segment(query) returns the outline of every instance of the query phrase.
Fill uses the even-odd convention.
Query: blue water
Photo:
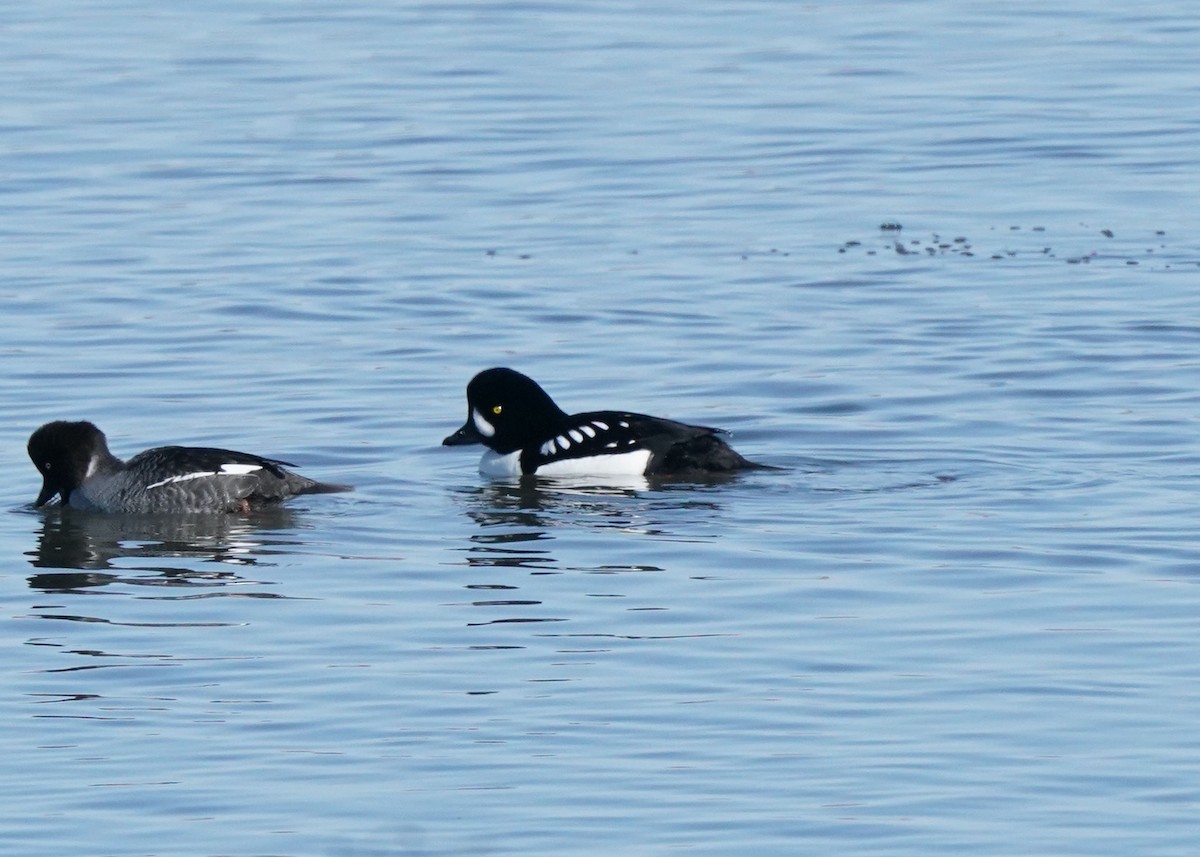
[[[1188,3],[652,3],[111,3],[13,6],[0,27],[0,207],[0,510],[0,843],[9,855],[963,855],[1194,855],[1200,847],[1200,546],[1196,534],[1200,463],[1199,18]],[[782,467],[725,483],[613,486],[491,484],[475,472],[479,452],[438,446],[464,419],[466,380],[491,364],[531,373],[568,409],[625,408],[729,428],[744,455]],[[303,497],[277,513],[211,520],[101,517],[29,509],[40,483],[23,446],[41,422],[91,418],[122,457],[161,443],[215,444],[283,457],[316,478],[354,483],[354,494]]]

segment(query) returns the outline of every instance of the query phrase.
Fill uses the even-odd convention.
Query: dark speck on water
[[[1063,244],[1077,248],[1075,252],[1062,257],[1067,264],[1080,264],[1102,259],[1115,262],[1128,262],[1133,254],[1143,255],[1165,249],[1178,263],[1200,264],[1200,253],[1194,248],[1179,248],[1175,250],[1160,243],[1155,247],[1147,247],[1132,242],[1124,247],[1107,246],[1103,254],[1094,249],[1078,252],[1079,245],[1087,242],[1087,233],[1065,232],[1059,236]],[[972,257],[977,255],[970,239],[965,236],[957,236],[949,242],[941,241],[937,232],[932,232],[925,250],[925,257],[938,255]],[[987,252],[987,258],[997,261],[1020,258],[1030,254],[1053,258],[1059,255],[1053,247],[1040,243],[1014,245],[1010,243]],[[868,238],[844,241],[837,252],[844,254],[849,250],[861,248],[866,255],[875,255],[877,250],[890,249],[900,256],[915,255],[895,240],[875,247]],[[1019,242],[1022,226],[1012,225],[1006,230],[1011,239]],[[1044,235],[1048,230],[1043,226],[1034,226],[1027,231]],[[1106,238],[1115,239],[1115,231],[1103,228],[1100,232]],[[910,246],[921,246],[921,239],[909,239]],[[1158,229],[1153,234],[1158,238],[1166,233]],[[1170,267],[1170,263],[1165,263],[1163,267]]]

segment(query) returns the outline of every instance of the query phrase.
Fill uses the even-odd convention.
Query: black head
[[[502,454],[515,451],[554,433],[566,416],[545,391],[529,377],[509,368],[494,368],[479,372],[467,386],[468,417],[462,428],[443,440],[443,445],[460,445],[481,443]]]
[[[58,421],[44,424],[32,434],[27,445],[28,454],[43,477],[43,486],[35,502],[35,506],[42,506],[58,494],[65,505],[71,493],[83,483],[96,456],[110,456],[105,436],[94,424],[84,421],[77,422]]]

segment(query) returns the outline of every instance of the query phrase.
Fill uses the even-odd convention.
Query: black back
[[[721,472],[758,467],[736,452],[719,435],[721,430],[631,412],[598,411],[567,415],[534,380],[510,368],[492,368],[478,373],[467,386],[468,418],[461,428],[443,441],[446,446],[480,442],[501,455],[521,450],[522,472],[533,473],[540,467],[554,461],[627,452],[641,448],[651,450],[646,473]],[[492,433],[479,429],[477,416]]]

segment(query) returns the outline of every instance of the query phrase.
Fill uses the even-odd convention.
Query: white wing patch
[[[262,465],[246,463],[226,463],[221,465],[221,473],[231,475],[245,475],[262,469]]]
[[[603,443],[603,454],[553,460],[539,466],[536,474],[548,476],[616,476],[643,475],[651,457],[651,451],[640,447],[638,438],[619,438],[609,441],[603,434],[611,431],[610,423],[599,419],[578,425],[557,436],[542,443],[539,449],[541,455],[551,458],[572,448],[572,444],[583,445],[589,440],[599,439],[597,443]],[[481,470],[487,475],[520,475],[520,461],[509,462],[506,457],[496,456],[491,460],[481,463]],[[631,422],[620,420],[615,422],[621,429],[631,429]]]
[[[214,471],[206,471],[202,472],[196,472],[169,477],[146,486],[146,491],[169,484],[186,481],[199,478],[210,477],[218,474]]]
[[[262,465],[241,463],[224,463],[218,471],[200,471],[172,476],[146,486],[146,490],[152,489],[174,483],[189,481],[194,479],[224,475],[245,475],[262,469]]]

